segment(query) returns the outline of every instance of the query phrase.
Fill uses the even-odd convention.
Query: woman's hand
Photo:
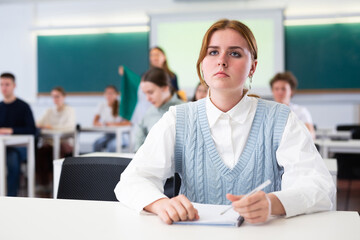
[[[119,66],[118,71],[119,75],[122,76],[124,75],[124,68],[121,64],[121,66]]]
[[[250,223],[261,223],[266,221],[269,217],[271,213],[271,201],[265,192],[261,191],[253,194],[245,198],[244,199],[244,195],[237,195],[227,194],[226,196],[232,203],[233,209],[246,219],[245,220]]]
[[[102,126],[102,123],[98,121],[94,121],[93,124],[95,126]]]
[[[180,195],[170,199],[166,198],[162,198],[152,203],[144,208],[144,210],[154,213],[158,215],[162,221],[168,224],[172,224],[174,222],[190,220],[190,221],[199,219],[198,211],[194,208],[191,202],[183,195]]]

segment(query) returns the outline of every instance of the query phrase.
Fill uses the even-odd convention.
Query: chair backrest
[[[336,129],[339,131],[350,131],[356,129],[360,129],[360,125],[337,125]]]
[[[337,128],[338,131],[351,131],[351,138],[354,139],[360,139],[360,125],[338,125]]]
[[[71,157],[65,159],[62,168],[57,197],[59,199],[70,199],[89,200],[112,201],[117,201],[114,191],[116,185],[120,179],[120,175],[125,169],[131,161],[131,158],[110,157]]]
[[[352,139],[360,139],[360,128],[356,128],[358,129],[353,129],[352,132]]]

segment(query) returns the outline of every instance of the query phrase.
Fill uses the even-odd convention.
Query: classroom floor
[[[342,211],[358,211],[360,214],[360,180],[356,180],[338,179],[337,184],[337,210]]]
[[[358,211],[360,215],[360,180],[356,180],[338,179],[337,184],[337,211]],[[35,196],[41,198],[52,198],[52,189],[45,190],[37,188]],[[27,193],[26,180],[22,177],[19,192],[19,196],[26,197]]]

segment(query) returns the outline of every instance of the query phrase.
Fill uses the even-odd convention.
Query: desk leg
[[[53,160],[59,159],[60,157],[60,137],[57,133],[56,135],[53,135]]]
[[[116,132],[116,151],[117,153],[121,153],[122,151],[122,131],[121,129],[117,129]]]
[[[5,196],[6,194],[6,147],[4,141],[0,139],[0,196]]]
[[[35,197],[35,163],[34,144],[34,139],[32,136],[29,140],[27,152],[27,156],[28,174],[28,193],[29,197]]]
[[[323,149],[322,152],[322,157],[325,158],[323,159],[328,158],[329,152],[329,151],[328,147],[324,145],[322,148]]]
[[[79,136],[79,132],[77,131],[75,131],[74,136],[74,141],[73,156],[75,157],[79,156],[80,148],[80,144],[79,140],[80,140]]]

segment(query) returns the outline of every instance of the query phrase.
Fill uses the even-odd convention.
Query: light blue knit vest
[[[259,98],[256,111],[248,139],[244,149],[237,163],[233,169],[229,169],[223,162],[216,148],[211,135],[206,113],[205,98],[196,102],[179,105],[176,108],[176,132],[175,155],[175,171],[181,176],[181,187],[180,192],[186,196],[193,202],[212,204],[227,204],[231,203],[226,199],[226,193],[230,193],[238,195],[247,193],[268,179],[273,183],[264,189],[266,193],[281,190],[281,180],[284,169],[277,164],[276,151],[279,145],[288,117],[290,111],[287,106],[273,102],[260,99]]]

